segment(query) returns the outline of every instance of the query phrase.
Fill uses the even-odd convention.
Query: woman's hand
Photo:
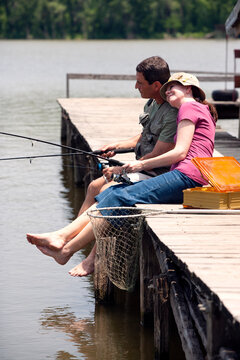
[[[132,173],[139,172],[143,170],[143,161],[133,161],[129,163],[123,165],[122,168],[126,173]]]

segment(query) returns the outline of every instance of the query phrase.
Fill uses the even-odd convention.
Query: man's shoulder
[[[158,115],[159,117],[166,118],[172,118],[172,117],[176,118],[177,116],[178,110],[170,105],[168,102],[164,102],[159,108]]]
[[[152,98],[150,98],[146,103],[145,105],[148,106],[150,106],[155,100]]]
[[[178,110],[178,109],[173,107],[166,101],[162,104],[162,108],[167,109],[165,110],[176,112],[177,114]]]
[[[155,100],[151,98],[149,99],[148,100],[145,104],[144,107],[144,112],[146,112],[150,110],[153,106],[155,101]]]

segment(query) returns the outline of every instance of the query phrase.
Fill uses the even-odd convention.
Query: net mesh
[[[92,224],[97,246],[97,254],[111,282],[119,288],[124,290],[131,291],[134,287],[139,271],[139,245],[143,230],[144,213],[140,209],[123,207],[119,208],[103,208],[89,211],[88,214]]]

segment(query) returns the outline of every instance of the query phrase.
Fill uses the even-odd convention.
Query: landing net
[[[121,289],[129,291],[133,290],[139,271],[139,246],[143,231],[144,213],[141,209],[130,207],[112,207],[110,208],[99,208],[88,212],[92,224],[97,246],[97,254],[102,264],[106,270],[107,275],[112,283]]]

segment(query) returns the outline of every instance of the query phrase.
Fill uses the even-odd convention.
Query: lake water
[[[42,232],[54,230],[65,225],[76,216],[83,195],[81,189],[73,189],[67,166],[63,165],[60,157],[44,159],[7,161],[0,161],[1,214],[0,221],[1,252],[0,273],[0,356],[1,360],[32,360],[55,359],[59,360],[82,359],[129,359],[133,360],[153,358],[151,334],[140,327],[136,303],[130,304],[129,308],[95,306],[92,277],[82,278],[72,278],[67,271],[78,264],[87,254],[87,250],[75,254],[66,266],[59,266],[53,260],[42,255],[35,247],[28,244],[25,238],[26,232]],[[0,98],[0,131],[33,137],[60,143],[60,109],[55,99],[65,97],[66,91],[66,73],[105,73],[134,74],[136,64],[148,56],[159,55],[166,59],[172,69],[220,71],[225,71],[225,40],[156,40],[152,41],[0,41],[0,71],[1,75]],[[71,81],[70,95],[76,97],[121,97],[138,96],[133,82],[83,81]],[[60,153],[59,148],[26,140],[0,135],[0,158],[7,157]],[[228,71],[233,71],[233,49],[240,48],[240,40],[230,40],[229,45]],[[213,89],[224,89],[224,84],[205,83],[201,84],[209,97]],[[237,120],[222,122],[228,131],[237,135]]]

